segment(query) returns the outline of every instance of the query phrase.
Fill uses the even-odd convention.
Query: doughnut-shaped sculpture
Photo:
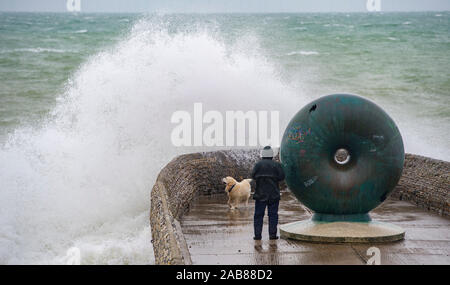
[[[369,212],[383,202],[399,181],[403,169],[404,157],[404,148],[402,138],[396,125],[389,115],[373,102],[359,96],[346,94],[335,94],[322,97],[306,105],[295,115],[286,128],[281,142],[280,155],[281,162],[286,175],[286,182],[288,187],[303,204],[315,212],[312,220],[319,221],[370,221]]]

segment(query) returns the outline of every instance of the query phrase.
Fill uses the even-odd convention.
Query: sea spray
[[[149,193],[159,170],[177,154],[212,148],[178,148],[170,145],[171,116],[174,111],[189,108],[196,102],[202,102],[207,108],[217,110],[280,110],[280,130],[284,130],[285,124],[297,109],[307,101],[284,84],[266,58],[254,51],[255,43],[244,38],[232,46],[224,44],[217,35],[204,30],[170,33],[154,20],[142,20],[137,23],[129,36],[115,46],[92,57],[71,77],[55,108],[46,120],[35,127],[22,127],[17,129],[0,149],[0,263],[43,264],[67,264],[67,253],[74,247],[80,249],[81,264],[145,264],[153,262],[149,220]]]

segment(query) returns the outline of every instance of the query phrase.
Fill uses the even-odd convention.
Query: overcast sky
[[[81,1],[81,11],[86,12],[163,12],[167,13],[174,12],[196,12],[200,13],[221,12],[337,12],[357,12],[366,11],[366,4],[367,0],[70,0],[71,1]],[[381,11],[450,11],[450,0],[371,0],[381,2]],[[67,0],[0,0],[0,11],[20,11],[35,12],[39,11],[58,12],[63,12],[67,10],[66,7]]]

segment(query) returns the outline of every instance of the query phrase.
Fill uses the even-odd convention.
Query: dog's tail
[[[250,178],[248,179],[244,179],[241,181],[247,181],[250,185],[250,194],[254,194],[254,192],[252,188],[254,187],[251,187],[251,182],[254,180]]]

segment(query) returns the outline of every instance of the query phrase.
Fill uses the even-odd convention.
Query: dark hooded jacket
[[[279,182],[285,180],[285,175],[280,163],[274,161],[270,158],[264,158],[256,163],[252,171],[251,177],[256,183],[256,187],[253,199],[261,201],[277,201],[280,199],[280,195]]]

